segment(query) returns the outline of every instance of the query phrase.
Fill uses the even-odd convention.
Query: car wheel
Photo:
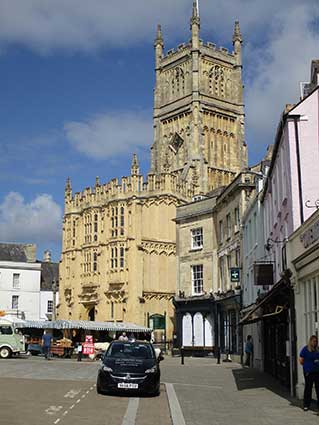
[[[5,359],[10,358],[12,355],[12,350],[8,347],[2,347],[0,350],[0,358]]]
[[[158,387],[151,395],[151,396],[156,397],[158,397],[160,394],[160,387]]]
[[[96,386],[97,395],[98,394],[103,394],[103,392],[101,388],[100,382],[98,379]]]

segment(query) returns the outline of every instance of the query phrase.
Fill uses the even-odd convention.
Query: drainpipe
[[[302,182],[301,171],[300,150],[300,145],[298,127],[298,123],[300,119],[300,115],[292,115],[290,116],[294,121],[295,136],[296,146],[297,168],[298,180],[298,191],[299,197],[300,217],[300,221],[302,225],[304,222],[303,203]]]

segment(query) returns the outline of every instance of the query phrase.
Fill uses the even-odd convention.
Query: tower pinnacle
[[[136,154],[133,154],[133,157],[131,167],[131,174],[132,176],[136,176],[139,175],[140,172],[138,159]]]
[[[236,19],[235,24],[233,36],[233,44],[235,45],[236,42],[242,43],[243,39],[242,40],[242,35],[240,29],[239,21],[237,20]]]
[[[162,31],[160,23],[159,25],[158,23],[156,37],[154,43],[154,47],[155,47],[159,45],[163,47],[164,47],[164,43]]]
[[[72,189],[70,177],[68,177],[66,181],[65,190],[65,195],[66,199],[67,197],[71,197],[72,195]]]
[[[199,12],[198,0],[194,0],[193,3],[192,15],[191,20],[191,28],[192,30],[194,25],[198,26],[199,29],[200,25],[200,21]]]

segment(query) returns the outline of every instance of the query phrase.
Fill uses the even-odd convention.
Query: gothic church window
[[[125,225],[124,218],[124,207],[121,207],[120,210],[120,235],[123,236],[124,234],[124,223]]]
[[[172,86],[171,88],[173,97],[179,96],[183,96],[185,91],[185,78],[183,70],[181,68],[177,68],[174,73],[173,75],[172,82]]]
[[[112,249],[111,247],[111,269],[116,270],[118,266],[118,251],[117,247],[113,247]]]
[[[97,270],[97,254],[98,253],[94,252],[93,257],[93,271],[96,272]]]
[[[224,71],[222,67],[218,65],[215,65],[215,66],[211,68],[209,75],[209,92],[219,97],[225,97],[225,84]]]
[[[120,247],[120,268],[123,269],[125,264],[125,251],[124,247]]]

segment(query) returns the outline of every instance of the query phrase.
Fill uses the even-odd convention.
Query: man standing
[[[45,356],[45,357],[48,361],[50,357],[50,353],[52,338],[51,334],[47,333],[46,329],[43,334],[42,341],[43,352]]]
[[[126,332],[123,332],[118,339],[120,341],[122,341],[127,342],[128,340],[128,336],[127,338]]]
[[[245,345],[245,349],[244,349],[246,357],[245,366],[246,366],[250,367],[252,362],[253,352],[253,347],[252,336],[248,334],[247,339]]]
[[[77,361],[80,362],[82,361],[82,344],[80,341],[77,346]]]

